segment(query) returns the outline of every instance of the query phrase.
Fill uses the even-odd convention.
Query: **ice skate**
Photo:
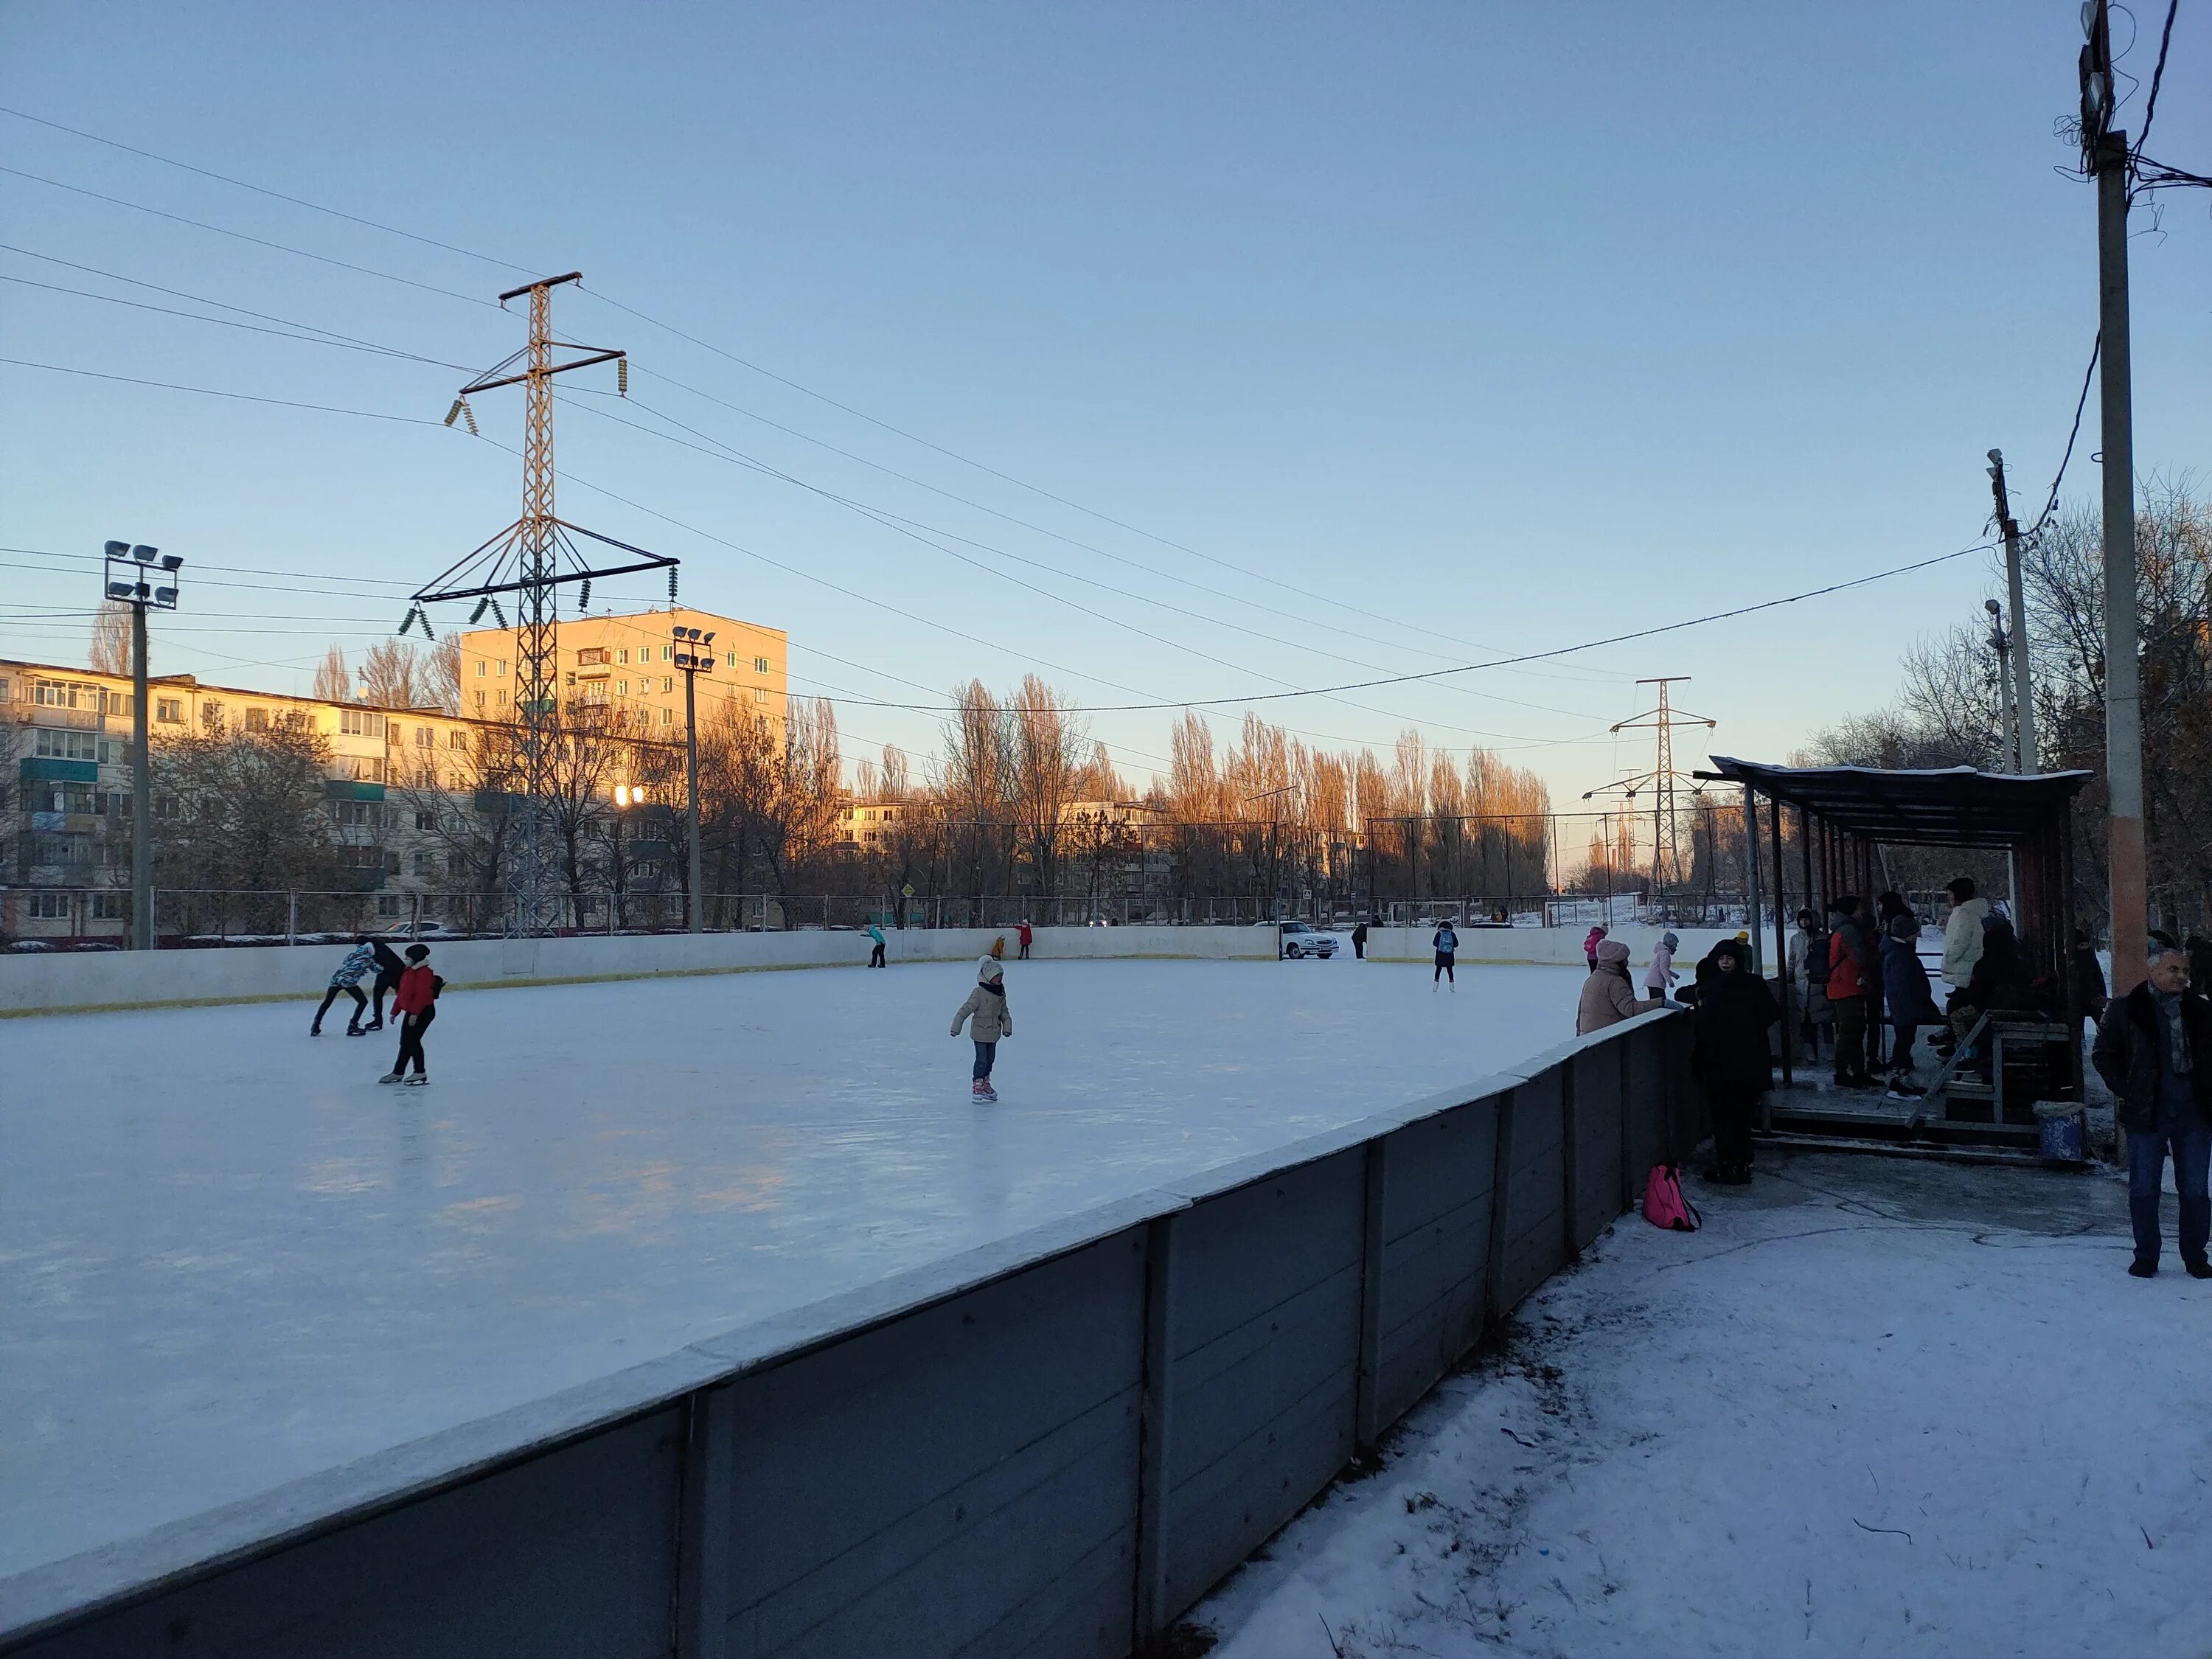
[[[321,1027],[319,1022],[311,1024],[309,1035],[313,1037],[319,1037],[321,1033]]]
[[[426,1074],[419,1073],[404,1079],[404,1086],[414,1087],[426,1086],[428,1080]]]
[[[984,1079],[975,1079],[971,1085],[971,1100],[976,1103],[996,1103],[998,1096],[988,1081]]]
[[[345,1030],[345,1035],[351,1036],[358,1036],[365,1034],[363,1029],[356,1025],[349,1024]]]
[[[379,1079],[380,1084],[387,1085],[399,1084],[402,1080],[402,1076],[398,1072],[395,1071],[386,1074]]]

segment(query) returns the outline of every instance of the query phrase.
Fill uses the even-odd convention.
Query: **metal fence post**
[[[287,945],[295,945],[298,927],[298,896],[296,891],[288,892]]]
[[[1373,1448],[1381,1432],[1379,1395],[1387,1184],[1388,1137],[1378,1136],[1366,1143],[1364,1156],[1364,1194],[1361,1305],[1355,1400],[1354,1445],[1363,1453]]]
[[[1153,1219],[1147,1226],[1144,1341],[1136,1549],[1135,1636],[1140,1648],[1164,1631],[1174,1610],[1168,1606],[1166,1486],[1173,1422],[1173,1394],[1170,1379],[1175,1291],[1174,1217],[1167,1216]]]

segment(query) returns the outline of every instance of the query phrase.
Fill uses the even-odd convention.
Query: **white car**
[[[1310,956],[1328,960],[1342,947],[1342,941],[1334,933],[1319,931],[1302,921],[1286,921],[1274,925],[1279,927],[1280,956],[1285,959],[1300,959]]]

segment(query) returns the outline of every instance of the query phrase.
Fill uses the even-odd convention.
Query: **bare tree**
[[[434,708],[452,716],[459,714],[461,703],[461,669],[459,635],[449,632],[423,653],[422,678],[428,695],[427,702],[417,706]]]
[[[131,673],[131,606],[117,600],[103,599],[94,615],[88,652],[88,665],[94,672],[119,676]]]
[[[428,668],[410,643],[394,640],[380,641],[369,647],[359,672],[361,701],[390,709],[438,707],[437,697],[429,683]]]
[[[313,683],[313,696],[320,701],[332,702],[349,702],[354,701],[352,677],[341,647],[331,645],[317,667]]]
[[[331,756],[328,740],[301,722],[279,722],[264,730],[228,732],[216,721],[163,744],[154,757],[154,786],[165,811],[155,853],[158,878],[162,887],[259,896],[234,899],[226,913],[260,929],[280,929],[285,921],[284,895],[288,890],[324,895],[347,884],[349,878],[323,788]]]
[[[1007,714],[1012,805],[1039,896],[1052,897],[1058,891],[1058,860],[1064,817],[1077,799],[1085,763],[1085,727],[1066,701],[1035,674],[1024,676]]]

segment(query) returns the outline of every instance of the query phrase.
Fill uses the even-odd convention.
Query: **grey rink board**
[[[1478,1339],[1614,1218],[1662,1148],[1686,1155],[1704,1113],[1686,1076],[1687,1019],[1655,1015],[1537,1058],[1522,1072],[1333,1132],[1206,1181],[1133,1199],[969,1268],[929,1269],[854,1311],[796,1321],[789,1340],[717,1339],[636,1393],[609,1392],[554,1443],[508,1441],[448,1475],[301,1523],[291,1510],[233,1555],[24,1623],[0,1583],[0,1653],[58,1659],[114,1656],[421,1656],[720,1659],[1115,1659],[1179,1616],[1329,1483],[1356,1448],[1403,1415]]]

